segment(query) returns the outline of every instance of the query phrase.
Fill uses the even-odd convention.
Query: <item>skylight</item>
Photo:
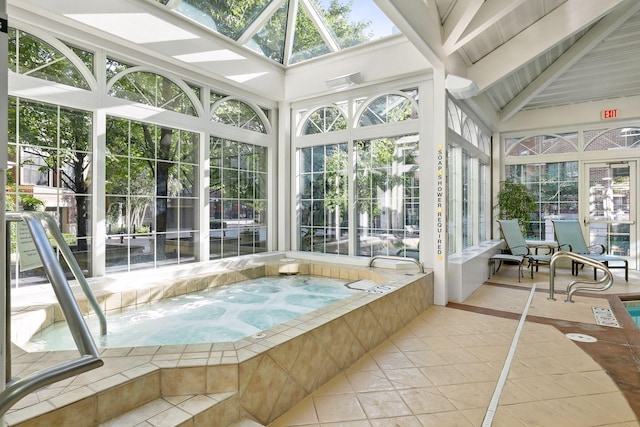
[[[236,42],[277,62],[289,65],[389,36],[397,32],[390,20],[383,14],[371,0],[250,0],[230,2],[217,0],[156,0],[174,11]]]

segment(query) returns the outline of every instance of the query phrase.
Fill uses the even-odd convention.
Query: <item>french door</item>
[[[583,222],[587,229],[591,245],[602,244],[609,254],[628,258],[630,268],[637,268],[637,174],[637,161],[625,161],[616,162],[586,163],[584,176],[588,179],[588,183],[583,187],[586,194],[580,198],[583,202]]]

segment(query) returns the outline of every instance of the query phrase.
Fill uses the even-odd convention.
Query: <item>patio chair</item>
[[[628,281],[628,261],[622,257],[605,254],[605,246],[600,244],[587,246],[578,220],[552,220],[555,237],[558,243],[559,250],[563,250],[582,255],[591,259],[602,263],[607,267],[611,269],[616,268],[624,268],[625,272],[625,281]],[[572,261],[572,275],[577,275],[579,266],[585,267],[580,262]],[[599,248],[599,253],[592,253],[593,248]],[[597,280],[597,272],[594,267],[594,280]],[[618,265],[610,265],[611,261]]]
[[[517,220],[498,220],[502,236],[506,243],[507,249],[512,256],[521,256],[523,260],[528,262],[528,266],[532,280],[533,276],[534,266],[536,273],[540,264],[549,264],[551,259],[551,255],[554,249],[550,247],[539,246],[535,247],[535,251],[532,253],[532,248],[528,246],[523,235],[519,224]],[[547,254],[539,254],[538,251],[541,248],[547,248]],[[500,256],[505,254],[496,254]]]

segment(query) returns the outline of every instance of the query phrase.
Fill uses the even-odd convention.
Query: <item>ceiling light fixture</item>
[[[324,81],[328,87],[333,90],[341,90],[357,86],[362,82],[360,71],[355,73],[353,73],[337,77]]]

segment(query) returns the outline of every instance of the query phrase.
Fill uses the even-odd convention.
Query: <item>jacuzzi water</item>
[[[631,301],[629,302],[624,302],[623,304],[625,307],[627,311],[638,327],[640,328],[640,302],[638,301]]]
[[[344,298],[356,292],[345,287],[347,281],[333,278],[308,276],[279,276],[260,278],[219,287],[211,290],[184,295],[121,311],[107,313],[107,336],[100,336],[99,320],[94,316],[85,318],[98,348],[106,348],[224,342],[234,341],[250,336]],[[22,347],[28,352],[63,350],[72,350],[76,348],[73,339],[65,322],[59,322],[44,329]]]

